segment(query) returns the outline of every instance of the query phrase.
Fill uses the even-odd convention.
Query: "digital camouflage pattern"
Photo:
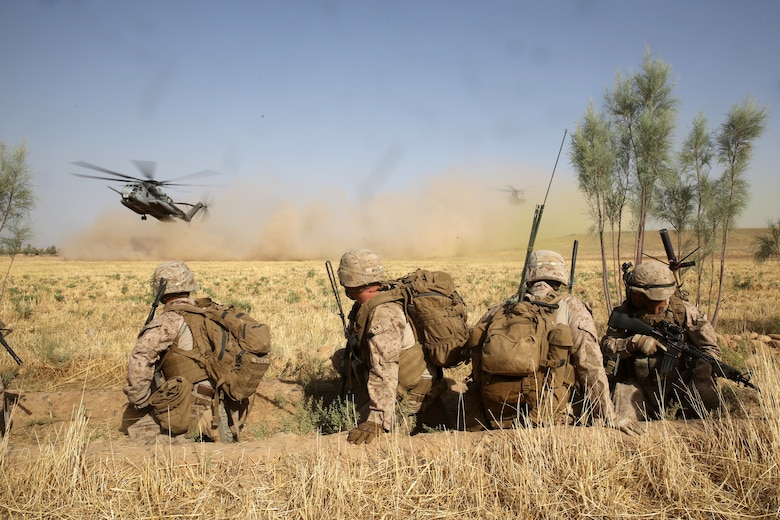
[[[677,289],[677,284],[674,275],[667,265],[657,262],[647,262],[636,266],[630,274],[628,280],[629,290],[643,294],[652,301],[660,301],[669,299]]]
[[[198,285],[196,282],[193,274],[185,262],[176,260],[161,263],[157,266],[153,275],[152,282],[153,294],[158,294],[161,279],[166,279],[166,288],[163,295],[191,292],[198,290]]]
[[[434,374],[438,373],[436,367],[426,361],[420,345],[415,340],[412,326],[407,319],[399,302],[379,303],[371,312],[363,329],[366,333],[357,333],[357,305],[350,314],[349,334],[357,334],[360,365],[347,363],[345,348],[334,352],[332,360],[335,369],[349,380],[361,420],[381,425],[384,431],[393,431],[396,406],[399,400],[404,400],[403,411],[412,414],[419,412],[425,400],[432,398],[429,392],[434,385]]]
[[[600,419],[607,422],[612,422],[616,420],[615,410],[610,398],[608,382],[604,369],[603,356],[598,342],[598,338],[590,307],[576,296],[567,294],[558,301],[559,308],[555,316],[555,324],[563,324],[568,325],[572,333],[573,343],[571,354],[571,362],[574,367],[578,384],[582,387],[592,407],[591,413],[595,419]],[[528,288],[528,293],[535,299],[542,299],[557,292],[550,285],[543,281],[539,281],[531,284]]]
[[[369,405],[367,421],[382,425],[385,431],[391,431],[394,427],[395,408],[398,397],[410,392],[415,392],[419,386],[427,386],[429,390],[435,368],[424,361],[422,352],[415,340],[412,326],[407,320],[401,305],[393,302],[378,305],[370,316],[366,328],[366,342],[369,358],[369,368],[367,386]],[[414,413],[419,410],[425,391],[414,400],[410,412]],[[405,381],[401,381],[399,375],[403,375]]]
[[[184,325],[184,319],[178,314],[174,312],[164,312],[157,316],[141,332],[132,351],[128,365],[127,383],[123,390],[131,404],[137,409],[143,408],[148,405],[152,390],[152,383],[156,366],[161,356],[175,341]],[[190,297],[173,298],[169,303],[185,303],[194,305],[194,300]],[[184,338],[179,340],[179,347],[190,351],[193,346],[191,334],[188,329],[186,331],[189,335],[189,350],[182,344],[187,342]]]
[[[370,249],[359,248],[348,251],[342,255],[338,269],[338,275],[340,284],[345,287],[352,288],[363,286],[384,281],[386,278],[384,268],[379,255]]]
[[[132,351],[128,364],[127,383],[122,389],[128,399],[129,405],[143,414],[125,414],[133,417],[130,424],[124,425],[131,440],[141,443],[153,443],[159,438],[167,442],[172,439],[165,435],[148,407],[152,391],[155,370],[158,362],[167,349],[176,341],[179,347],[185,350],[191,350],[194,346],[192,335],[181,316],[174,312],[164,312],[153,319],[141,332]],[[211,410],[203,395],[198,393],[195,388],[213,389],[210,381],[205,380],[194,384],[193,391],[192,415],[198,420],[198,430],[207,433],[211,432]],[[188,296],[171,299],[168,303],[179,303],[194,304],[194,300]],[[177,441],[186,438],[183,434],[175,437]]]
[[[531,253],[526,271],[526,284],[529,285],[535,282],[542,281],[556,281],[566,285],[569,283],[569,276],[564,259],[559,253],[549,250],[538,250]]]
[[[685,365],[686,359],[681,358],[660,388],[656,371],[664,352],[659,349],[653,356],[645,356],[631,344],[632,333],[610,328],[600,342],[604,356],[619,358],[618,373],[615,377],[613,396],[617,413],[640,420],[658,417],[662,412],[657,403],[668,404],[675,396],[681,403],[685,416],[691,418],[699,415],[698,410],[702,407],[695,403],[700,399],[706,410],[715,410],[719,405],[719,399],[710,364],[699,359],[689,370]],[[637,311],[627,299],[616,311],[629,313],[651,324],[660,319],[673,323],[686,329],[686,339],[706,354],[717,360],[723,359],[715,331],[704,312],[694,305],[673,295],[661,315],[647,315]]]

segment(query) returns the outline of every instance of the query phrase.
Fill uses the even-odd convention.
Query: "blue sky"
[[[108,224],[139,240],[156,234],[186,240],[197,224],[142,222],[100,181],[72,177],[71,172],[89,173],[70,164],[78,159],[137,176],[130,159],[156,160],[158,179],[169,179],[207,168],[222,172],[208,224],[214,233],[231,222],[219,215],[229,215],[258,231],[256,253],[265,239],[302,232],[331,236],[313,209],[327,204],[329,216],[341,209],[351,218],[361,218],[361,207],[384,197],[383,213],[368,218],[376,227],[350,228],[353,244],[372,234],[405,233],[386,224],[401,212],[427,217],[425,191],[453,193],[461,187],[484,204],[467,210],[485,212],[507,203],[495,188],[509,184],[526,188],[527,204],[515,210],[518,223],[531,222],[534,203],[541,203],[565,128],[573,130],[591,100],[601,107],[605,90],[612,87],[616,73],[640,70],[645,47],[672,66],[680,108],[677,135],[681,140],[695,115],[702,112],[716,128],[730,108],[750,95],[769,109],[769,126],[759,142],[748,174],[753,200],[738,225],[757,228],[780,216],[776,202],[780,187],[776,170],[780,157],[780,63],[773,57],[780,48],[780,3],[771,0],[721,1],[447,1],[107,1],[5,1],[0,4],[0,141],[13,146],[26,139],[39,205],[33,216],[38,246],[106,241],[95,229]],[[582,231],[587,223],[561,193],[571,193],[573,174],[565,148],[556,175],[546,212],[559,233]],[[308,222],[276,231],[271,221],[296,219],[307,213]],[[193,202],[204,195],[201,189],[170,193],[178,200]],[[420,200],[413,211],[401,206],[413,192]],[[465,208],[470,198],[455,194],[456,201]]]

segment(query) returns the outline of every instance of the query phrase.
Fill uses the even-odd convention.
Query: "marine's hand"
[[[359,445],[364,443],[368,444],[378,435],[384,431],[383,427],[375,422],[367,421],[358,425],[358,427],[350,431],[347,439],[350,444],[355,444]]]
[[[659,348],[665,351],[665,348],[653,338],[649,336],[638,334],[636,334],[630,338],[628,350],[632,353],[641,352],[647,356],[653,356]]]
[[[645,433],[646,429],[644,424],[627,417],[617,417],[611,424],[614,428],[619,430],[629,436],[637,436]]]
[[[704,380],[708,379],[712,377],[712,365],[708,362],[702,359],[697,359],[693,371],[694,377],[699,380]]]

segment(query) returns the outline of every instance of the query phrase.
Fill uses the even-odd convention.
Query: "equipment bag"
[[[509,376],[529,376],[538,371],[547,361],[549,346],[547,335],[552,328],[554,315],[554,311],[551,307],[535,305],[528,301],[521,301],[495,314],[488,327],[482,347],[482,370],[491,374]]]
[[[182,434],[187,432],[192,418],[191,406],[193,398],[192,392],[193,384],[180,377],[175,377],[165,381],[165,383],[152,394],[149,402],[162,429],[174,435]]]
[[[554,320],[558,298],[543,302],[521,301],[496,313],[488,325],[481,348],[481,368],[487,374],[483,378],[482,396],[489,410],[496,418],[516,415],[516,407],[522,403],[529,411],[529,418],[534,424],[547,423],[562,413],[569,391],[575,380],[575,373],[569,359],[573,343],[570,328],[563,324],[555,325]]]
[[[457,291],[452,277],[447,272],[419,269],[391,283],[402,293],[406,312],[414,325],[418,340],[421,344],[426,357],[435,365],[446,368],[455,366],[468,360],[470,354],[466,344],[470,332],[467,322],[467,309],[464,301]]]
[[[174,347],[170,349],[172,355],[163,360],[162,369],[165,374],[187,372],[185,365],[188,358],[195,361],[205,371],[217,390],[223,391],[225,395],[236,401],[241,401],[253,395],[269,364],[266,356],[270,350],[270,331],[267,325],[258,323],[255,319],[231,306],[217,304],[208,298],[196,299],[196,305],[180,304],[169,305],[164,309],[176,312],[182,316],[191,330],[196,348],[189,352]]]

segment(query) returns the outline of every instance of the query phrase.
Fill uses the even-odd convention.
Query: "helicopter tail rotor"
[[[203,221],[207,220],[210,216],[210,212],[212,208],[214,200],[213,194],[207,194],[202,197],[202,203],[203,205],[201,213],[201,220]]]
[[[209,196],[207,197],[203,197],[201,201],[191,206],[190,210],[186,213],[185,218],[186,222],[190,222],[198,215],[200,215],[200,220],[204,221],[208,218],[210,206],[213,201],[213,197]]]

